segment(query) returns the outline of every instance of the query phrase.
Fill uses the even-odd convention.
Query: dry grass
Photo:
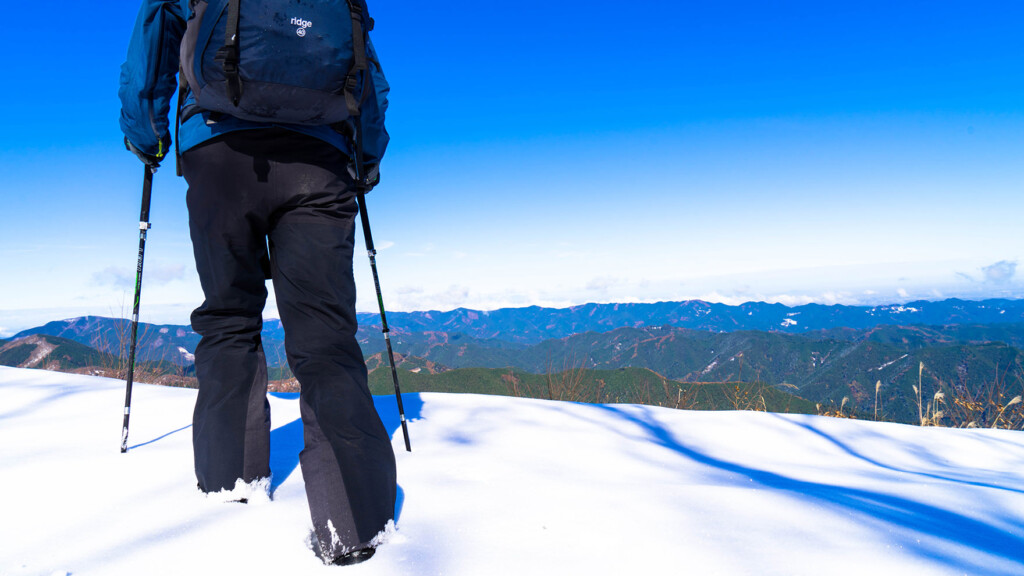
[[[1024,388],[1019,367],[1014,373],[1014,387],[1009,385],[1006,371],[996,374],[994,378],[972,392],[965,387],[960,389],[954,388],[954,393],[946,411],[948,426],[970,428],[998,428],[1014,430],[1024,430],[1024,406],[1020,392]]]
[[[939,388],[926,405],[922,400],[923,396],[920,375],[924,369],[923,362],[919,368],[919,385],[914,387],[922,426],[942,426],[962,428],[996,428],[1014,430],[1024,430],[1024,405],[1021,393],[1024,389],[1021,373],[1021,365],[1014,366],[1011,385],[1010,368],[997,372],[992,380],[986,381],[972,391],[966,385],[949,385],[939,381]]]
[[[830,417],[852,419],[856,418],[851,408],[849,412],[846,411],[846,406],[849,402],[849,397],[844,396],[839,406],[837,407],[833,404],[826,405],[816,404],[817,415]]]

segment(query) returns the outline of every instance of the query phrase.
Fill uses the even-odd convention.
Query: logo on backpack
[[[300,27],[295,31],[299,37],[304,37],[306,33],[306,28],[311,27],[313,22],[296,17],[291,18],[291,24]]]

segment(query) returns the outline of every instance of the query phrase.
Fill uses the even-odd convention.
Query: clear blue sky
[[[555,3],[457,1],[436,3],[371,1],[375,44],[393,88],[388,124],[392,137],[380,187],[368,197],[386,300],[392,310],[416,310],[699,298],[734,303],[745,301],[877,303],[952,296],[1022,296],[1016,265],[1024,254],[1020,220],[1024,210],[1024,45],[1019,41],[1024,5],[1018,2],[730,2],[565,0]],[[64,3],[46,14],[46,26],[10,20],[0,33],[0,51],[6,55],[0,102],[0,191],[0,335],[55,319],[86,314],[118,314],[131,301],[142,167],[119,143],[117,81],[138,2],[104,0],[90,4]],[[143,320],[183,323],[202,298],[192,265],[184,197],[185,186],[168,165],[156,175],[142,305]],[[361,310],[374,310],[368,267],[357,252]]]

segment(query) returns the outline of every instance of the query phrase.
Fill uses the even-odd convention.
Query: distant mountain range
[[[563,309],[527,308],[484,311],[389,313],[393,343],[407,377],[423,389],[465,386],[477,391],[502,390],[514,381],[539,386],[529,374],[540,375],[579,370],[595,371],[588,381],[608,387],[605,396],[619,399],[635,392],[635,381],[649,371],[671,397],[668,383],[755,382],[814,403],[841,404],[845,397],[851,410],[869,413],[877,399],[891,418],[908,422],[917,410],[914,389],[920,382],[923,397],[940,391],[972,393],[995,382],[1021,388],[1020,368],[1024,346],[1024,300],[952,300],[869,307],[809,305],[796,307],[759,303],[732,306],[696,301],[643,304],[595,304]],[[55,322],[19,333],[0,349],[0,364],[17,365],[46,349],[78,343],[87,347],[67,354],[88,363],[90,348],[111,358],[125,355],[130,325],[126,320],[85,317]],[[199,336],[186,326],[141,324],[138,360],[175,366],[179,376],[188,376]],[[278,320],[264,322],[263,343],[273,379],[290,378],[283,347],[284,331]],[[377,315],[360,313],[358,337],[371,370],[382,365],[384,345]],[[387,390],[387,380],[380,380],[374,389]],[[31,348],[20,338],[37,337]],[[41,349],[39,337],[48,337]]]
[[[882,325],[930,325],[1024,323],[1024,300],[995,299],[980,301],[948,299],[939,302],[918,301],[900,305],[858,306],[810,304],[795,307],[757,302],[734,306],[697,300],[640,304],[590,304],[560,309],[534,307],[502,309],[488,312],[460,309],[444,312],[393,312],[388,314],[390,326],[407,332],[432,331],[463,334],[481,339],[495,339],[528,344],[590,331],[605,332],[623,327],[669,326],[716,332],[729,332],[741,330],[759,330],[794,334],[838,328],[864,329]],[[364,325],[380,325],[378,315],[365,313],[357,318]]]
[[[714,332],[754,330],[794,334],[843,328],[857,330],[887,325],[928,325],[932,326],[1009,324],[1024,323],[1024,300],[993,299],[981,301],[949,299],[937,302],[918,301],[900,305],[858,306],[810,304],[795,307],[757,302],[734,306],[697,300],[640,304],[589,304],[561,309],[530,307],[480,311],[459,308],[451,311],[388,312],[390,328],[397,333],[438,332],[464,335],[479,339],[495,339],[518,344],[532,344],[585,332],[607,332],[617,328],[667,326]],[[66,337],[104,350],[125,338],[128,322],[99,317],[84,317],[53,322],[17,333],[13,339],[37,333]],[[172,345],[166,359],[171,360],[178,346],[193,351],[199,337],[188,326],[143,324],[141,332],[151,337],[153,351]],[[373,326],[380,327],[380,317],[373,313],[358,313],[363,338],[369,336]],[[284,331],[279,320],[267,320],[264,326],[264,340],[283,340]]]

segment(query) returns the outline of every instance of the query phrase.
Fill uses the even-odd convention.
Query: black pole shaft
[[[376,264],[374,247],[367,213],[364,193],[360,192],[357,196],[363,232],[375,286],[382,324],[382,332],[385,338],[387,352],[396,395],[397,402],[406,449],[411,453],[411,446],[395,362],[389,332]]]
[[[150,227],[149,216],[153,176],[154,169],[147,165],[145,169],[139,227],[140,234],[135,291],[133,307],[130,349],[127,369],[126,392],[121,447],[121,453],[127,452],[127,443],[136,349],[143,268],[146,238]]]

